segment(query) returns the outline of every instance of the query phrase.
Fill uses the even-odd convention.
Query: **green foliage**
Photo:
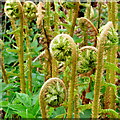
[[[70,2],[66,1],[58,3],[57,2],[49,3],[49,11],[47,11],[46,6],[42,5],[41,22],[41,26],[37,29],[36,20],[38,13],[36,3],[28,2],[26,0],[26,3],[20,4],[16,2],[7,2],[6,4],[2,3],[2,11],[4,8],[6,15],[2,13],[2,31],[0,34],[4,43],[4,48],[2,52],[6,74],[8,78],[9,84],[5,84],[3,79],[3,75],[0,62],[0,107],[6,112],[4,118],[5,120],[10,118],[15,119],[22,119],[26,118],[37,119],[42,118],[38,99],[40,89],[43,85],[47,75],[47,67],[48,67],[45,62],[51,59],[45,54],[41,57],[38,56],[44,51],[46,51],[46,46],[49,50],[50,43],[54,36],[60,34],[70,34],[70,32],[72,25],[75,6],[74,2]],[[80,119],[87,119],[91,118],[92,112],[92,102],[94,98],[94,88],[95,78],[94,80],[95,75],[94,73],[90,76],[86,77],[83,73],[87,73],[97,67],[96,66],[97,52],[90,50],[84,51],[78,51],[78,59],[76,78],[74,85],[78,87],[78,92],[75,88],[74,96],[78,95],[78,106]],[[66,116],[68,105],[68,93],[67,95],[67,99],[65,102],[65,91],[63,87],[58,82],[52,86],[48,86],[48,94],[45,95],[45,99],[49,106],[47,106],[47,113],[51,119],[56,118],[66,118]],[[62,63],[62,69],[58,67],[59,78],[63,79],[65,76],[67,79],[68,87],[69,89],[71,77],[70,73],[72,72],[71,66],[64,68],[64,64],[62,62],[69,60],[65,63],[70,64],[69,59],[71,60],[72,49],[70,44],[67,38],[61,36],[60,38],[54,41],[52,49],[53,55],[58,61],[57,63],[58,65]],[[27,28],[27,24],[23,26],[23,40],[24,56],[23,54],[25,72],[24,73],[25,80],[26,86],[26,93],[20,93],[20,80],[19,63],[18,58],[19,48],[16,40],[15,39],[15,34],[20,35],[20,19],[21,14],[20,5],[22,6],[24,13],[24,19],[27,18],[29,27]],[[115,110],[107,109],[101,109],[100,112],[101,117],[98,118],[103,118],[107,112],[111,115],[106,115],[109,118],[114,116],[117,118],[120,111],[120,92],[119,81],[116,80],[116,85],[111,83],[106,83],[106,74],[104,70],[103,77],[101,88],[101,95],[100,100],[101,104],[101,108],[104,108],[103,99],[105,93],[106,87],[112,87],[115,94],[115,104],[116,108]],[[79,49],[84,42],[84,39],[87,39],[87,45],[93,46],[94,44],[92,40],[97,37],[92,34],[93,30],[87,28],[91,27],[87,23],[83,22],[80,26],[78,18],[75,22],[75,28],[74,32],[73,39]],[[108,9],[106,3],[103,3],[101,11],[99,11],[99,5],[93,8],[94,10],[94,17],[90,19],[93,24],[97,27],[98,21],[98,13],[101,12],[100,19],[100,26],[104,25],[108,21],[107,14]],[[107,39],[105,45],[106,51],[112,47],[112,46],[120,44],[117,33],[114,28],[111,28],[108,33]],[[104,56],[104,69],[116,70],[116,79],[119,79],[120,68],[114,64],[106,61],[106,56]],[[28,60],[30,54],[32,61],[32,65],[31,69],[32,75],[32,91],[30,92],[28,83],[28,71],[29,73],[28,64]],[[78,17],[85,13],[85,9],[88,7],[88,3],[80,3],[78,14]],[[26,42],[27,36],[30,41],[30,52],[27,51]],[[11,18],[15,23],[16,27],[15,31],[11,26]],[[99,34],[105,28],[101,27]],[[28,29],[28,33],[25,33],[25,29]],[[82,73],[84,77],[78,76],[77,75],[82,75]],[[120,50],[118,50],[118,58],[119,54]],[[84,34],[88,35],[85,38]],[[46,10],[49,14],[47,16]],[[47,66],[45,69],[44,65]],[[74,117],[75,112],[72,116]],[[47,24],[45,23],[47,19]],[[72,102],[77,102],[73,100]],[[56,26],[58,27],[56,30]],[[89,88],[89,92],[87,91]],[[89,104],[85,104],[89,102]],[[51,26],[48,28],[46,27]],[[12,1],[8,0],[6,1]],[[99,39],[98,42],[99,45]],[[1,53],[1,47],[0,50]]]
[[[1,101],[0,103],[0,107],[2,107],[6,112],[6,118],[8,118],[13,114],[15,114],[21,116],[23,118],[34,118],[38,115],[39,111],[39,104],[37,95],[35,96],[28,95],[23,93],[17,93],[17,91],[15,94],[16,98],[15,96],[11,102],[7,101]]]

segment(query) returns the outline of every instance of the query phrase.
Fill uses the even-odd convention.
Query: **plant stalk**
[[[114,45],[111,49],[111,56],[110,63],[115,64],[116,66],[117,62],[116,64],[117,53],[116,55],[117,51],[117,45]],[[109,107],[110,109],[114,109],[115,111],[115,100],[116,96],[115,98],[115,93],[113,89],[114,88],[110,88],[110,102]],[[115,84],[116,78],[116,70],[114,68],[110,70],[110,83]]]
[[[46,64],[47,74],[45,79],[47,80],[48,79],[52,77],[52,59],[49,49],[49,45],[51,40],[50,39],[50,31],[51,33],[50,28],[50,2],[47,0],[46,1],[46,16],[44,20],[43,21],[43,29],[45,37],[45,44],[46,42],[45,46],[46,50],[45,48],[46,60]]]
[[[31,92],[32,92],[32,58],[30,52],[31,52],[30,48],[31,50],[30,45],[29,33],[28,29],[29,30],[27,22],[28,22],[26,18],[24,21],[24,25],[26,26],[25,32],[26,36],[26,44],[28,57],[26,58],[28,58],[27,62],[28,70],[28,81],[27,79],[28,83],[28,87]]]
[[[79,2],[75,2],[76,7],[75,7],[73,16],[72,20],[72,24],[70,32],[70,36],[73,37],[74,31],[75,26],[78,15],[79,7]]]
[[[71,60],[72,65],[71,68],[72,66],[71,71],[72,69],[70,84],[69,83],[68,97],[68,105],[67,114],[67,118],[72,118],[73,108],[74,104],[73,106],[74,94],[74,86],[76,79],[75,81],[76,77],[76,67],[77,55],[76,46],[72,38],[70,40],[69,38],[72,50],[72,62]]]
[[[112,22],[108,22],[104,27],[104,28],[100,35],[99,42],[100,42],[98,48],[97,64],[96,71],[95,81],[94,90],[94,97],[92,109],[92,118],[98,118],[99,116],[99,110],[100,102],[99,104],[100,100],[100,93],[101,85],[103,70],[104,63],[103,59],[104,55],[103,56],[104,51],[104,47],[107,37],[108,32],[109,30],[112,26]]]
[[[25,84],[24,71],[24,55],[23,42],[23,23],[24,19],[23,14],[22,5],[20,9],[21,9],[20,23],[20,33],[19,46],[19,54],[18,52],[19,56],[19,62],[20,76],[20,84],[21,92],[24,93],[25,93]]]
[[[102,1],[98,2],[98,7],[99,5],[98,9],[99,7],[98,12],[98,22],[97,29],[99,29],[100,28],[101,20],[102,6],[102,2],[100,2]]]
[[[3,54],[2,56],[2,51],[4,47],[4,44],[2,40],[0,38],[0,69],[2,69],[2,73],[3,79],[6,84],[8,84],[8,80],[5,68]]]
[[[109,95],[110,97],[110,89],[109,85],[106,89],[104,99],[104,104],[105,108],[104,106],[105,109],[109,108],[110,100]],[[110,83],[110,73],[109,75],[110,71],[110,68],[107,68],[106,71],[106,82],[109,83]],[[111,57],[110,51],[112,50],[108,50],[107,53],[107,58],[106,62],[110,63],[110,55]]]

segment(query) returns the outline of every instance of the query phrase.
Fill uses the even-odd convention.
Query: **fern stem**
[[[58,35],[51,41],[50,46],[50,52],[52,56],[56,58],[56,60],[66,62],[66,65],[68,61],[71,69],[70,71],[71,73],[70,77],[71,76],[70,80],[69,81],[68,99],[67,117],[68,118],[72,118],[73,109],[74,103],[74,93],[75,89],[74,88],[76,80],[75,81],[76,77],[76,66],[77,56],[76,43],[75,45],[73,38],[66,34],[60,34]],[[62,50],[61,48],[62,45]],[[70,54],[65,54],[68,53]]]
[[[98,9],[99,7],[98,12],[98,22],[97,29],[101,28],[100,27],[101,19],[102,7],[102,2],[100,2],[102,1],[98,2],[98,7],[99,5]]]
[[[11,25],[14,32],[16,29],[15,20],[14,19],[10,19]],[[19,46],[19,41],[20,37],[19,39],[19,34],[15,32],[16,33],[14,33],[17,46]]]
[[[58,73],[57,62],[54,57],[52,57],[52,77],[57,77],[58,75]]]
[[[68,13],[69,19],[69,21],[72,21],[72,14],[73,10],[71,8]]]
[[[104,98],[104,103],[105,109],[109,108],[110,100],[109,95],[110,97],[110,87],[107,87],[106,90]],[[110,73],[110,68],[107,68],[106,71],[106,82],[109,83],[110,83],[110,76],[109,71]],[[106,62],[110,62],[110,58],[111,54],[110,55],[110,50],[108,50],[107,53],[107,58]]]
[[[112,21],[114,28],[118,29],[117,28],[117,22],[116,24],[117,20],[117,3],[112,1],[108,3],[108,11],[109,9],[108,14],[108,18],[111,22]],[[115,94],[116,94],[113,90],[113,88],[109,87],[106,89],[105,100],[105,105],[107,105],[106,108],[115,109]],[[113,45],[108,52],[108,62],[116,65],[117,49],[118,49],[117,45]],[[108,69],[106,70],[107,74],[108,77],[105,79],[109,79],[106,81],[109,83],[115,84],[116,76],[116,72],[114,68],[112,69]]]
[[[24,21],[24,25],[26,26],[25,32],[26,36],[26,44],[28,57],[26,58],[28,58],[27,62],[28,70],[28,81],[27,79],[28,83],[28,87],[31,92],[32,92],[32,58],[30,52],[31,52],[30,48],[31,50],[30,45],[29,33],[28,29],[29,30],[27,23],[28,22],[26,18]]]
[[[117,51],[117,45],[114,45],[111,49],[111,57],[110,61],[111,63],[116,65],[116,61],[117,53],[116,55]],[[110,90],[110,105],[109,103],[110,109],[114,109],[115,111],[115,93],[111,87]],[[116,70],[114,68],[110,70],[110,83],[115,84],[116,78]]]
[[[0,69],[2,69],[2,73],[3,79],[6,84],[8,84],[8,80],[5,68],[3,54],[2,56],[2,51],[4,47],[4,44],[2,40],[0,38]]]
[[[58,6],[57,8],[58,3],[54,1],[55,10],[54,21],[55,25],[53,26],[55,27],[54,29],[55,37],[58,33],[59,31],[58,25],[59,21],[59,17],[58,12],[59,11]]]
[[[76,79],[75,81],[76,77],[76,67],[77,55],[76,46],[72,38],[70,40],[69,38],[72,50],[72,63],[71,61],[72,65],[71,71],[72,69],[70,84],[69,84],[68,99],[68,107],[67,114],[67,118],[72,118],[72,110],[73,106],[74,94],[74,86]]]
[[[98,48],[97,64],[96,71],[95,81],[94,90],[94,97],[92,109],[92,118],[98,118],[99,110],[99,109],[100,103],[99,105],[100,99],[99,101],[100,95],[101,83],[102,79],[103,67],[104,64],[103,59],[103,55],[105,42],[107,38],[108,31],[112,26],[112,22],[108,22],[104,27],[103,31],[101,32],[99,40],[100,42]]]
[[[5,11],[6,15],[10,18],[11,22],[11,23],[13,30],[16,30],[15,20],[20,18],[20,23],[19,28],[20,26],[20,31],[18,33],[14,33],[17,45],[19,49],[18,50],[19,67],[20,73],[19,75],[20,79],[20,88],[22,93],[25,93],[25,85],[24,70],[24,60],[23,56],[24,57],[23,42],[23,12],[22,5],[19,0],[16,0],[14,4],[14,2],[9,3],[9,4],[6,3],[10,1],[6,1],[5,7]],[[12,11],[11,15],[10,13],[10,9],[7,9],[7,7],[10,7]],[[14,11],[14,7],[18,8],[17,9],[17,10],[15,9]],[[16,5],[12,7],[11,6],[11,5]]]
[[[117,20],[118,22],[117,15],[118,11],[117,2],[112,1],[111,4],[111,20],[113,23],[114,28],[117,30]]]
[[[46,78],[46,80],[52,77],[52,59],[49,49],[49,45],[51,40],[50,39],[50,32],[51,34],[50,27],[50,2],[47,0],[46,1],[46,14],[45,12],[46,16],[45,19],[43,21],[43,29],[45,37],[45,42],[46,42],[45,46],[46,50],[45,48],[46,61],[46,65],[47,73],[45,80]]]
[[[91,0],[87,0],[87,2],[89,5],[86,9],[87,12],[86,17],[86,18],[90,19],[91,6]]]
[[[75,2],[76,7],[75,7],[73,16],[71,29],[70,32],[70,36],[73,37],[74,31],[75,26],[78,15],[79,7],[79,2]]]
[[[57,13],[58,11],[57,5],[58,3],[54,1],[55,10],[54,21],[55,25],[54,26],[54,33],[53,33],[55,37],[57,35],[59,31],[58,26],[59,17]],[[57,77],[58,75],[57,61],[56,61],[54,57],[52,57],[52,77]]]
[[[75,93],[74,102],[75,100],[74,105],[74,118],[79,118],[80,117],[79,112],[78,105],[79,107],[79,96],[78,91],[79,93],[78,88],[78,86],[76,86],[75,89]],[[76,82],[77,84],[77,79]]]
[[[19,62],[20,76],[20,84],[21,92],[24,93],[25,93],[25,84],[24,71],[24,55],[23,42],[23,22],[24,18],[23,15],[22,4],[20,8],[21,9],[20,22],[20,33],[19,46],[19,53],[18,51],[19,57]]]

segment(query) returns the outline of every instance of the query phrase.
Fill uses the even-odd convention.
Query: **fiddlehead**
[[[65,101],[66,97],[66,89],[64,83],[61,79],[57,78],[51,78],[47,80],[43,85],[40,92],[39,99],[41,110],[42,118],[47,118],[46,107],[46,105],[48,105],[52,107],[57,107],[61,106],[64,101]]]
[[[42,22],[45,12],[46,11],[42,8],[44,8],[44,4],[42,2],[39,2],[38,6],[37,4],[37,19],[36,23],[38,28],[40,28],[42,26]]]
[[[54,38],[51,42],[50,47],[50,51],[53,57],[58,61],[65,61],[71,57],[72,51],[68,38],[69,37],[65,37],[61,35],[59,35],[59,36]]]
[[[31,1],[26,1],[25,3],[24,1],[23,9],[25,16],[28,20],[32,20],[36,18],[37,16],[36,17],[37,10],[37,6]]]
[[[114,64],[117,68],[116,63],[117,56],[116,54],[117,52],[118,38],[117,34],[114,28],[112,27],[109,31],[108,33],[106,47],[107,53],[107,57],[106,64]],[[112,88],[108,86],[106,89],[105,95],[104,98],[104,103],[106,110],[107,108],[114,109],[115,109],[115,104],[116,92],[114,92],[113,88]],[[106,70],[106,82],[109,83],[113,83],[111,84],[115,85],[116,79],[116,71],[114,67],[113,66],[111,70],[111,67],[107,67]]]
[[[94,46],[98,45],[97,44],[97,38],[96,37],[98,33],[96,28],[94,26],[91,21],[86,18],[82,17],[78,19],[79,21],[79,26],[82,32],[82,37],[84,38],[83,43],[84,44],[80,46],[84,46],[85,44],[85,47],[88,43],[89,42],[93,43],[94,41]]]
[[[78,65],[77,70],[78,74],[80,74],[80,76],[83,76],[94,69],[95,69],[96,65],[97,55],[97,50],[98,52],[97,48],[96,48],[92,46],[85,46],[79,49],[78,61],[78,63],[77,67]]]
[[[111,0],[107,5],[108,5],[108,20],[111,21],[112,21],[113,25],[114,28],[111,28],[110,32],[109,30],[108,39],[108,43],[109,47],[108,52],[109,52],[107,56],[107,62],[111,63],[109,64],[114,64],[116,67],[117,62],[116,61],[117,56],[118,42],[118,37],[116,31],[118,28],[118,8],[117,4],[119,4],[115,1]],[[105,105],[106,107],[111,109],[115,109],[115,101],[116,95],[115,97],[115,92],[113,92],[113,88],[109,87],[106,89],[105,100]],[[113,67],[113,69],[108,69],[110,68],[106,69],[107,77],[106,81],[110,83],[115,84],[116,80],[116,71]],[[107,91],[109,91],[109,95],[108,96]]]
[[[20,19],[21,15],[22,10],[21,12],[21,10],[22,6],[19,0],[7,0],[5,4],[4,11],[7,17],[10,19],[12,28],[14,32],[16,29],[17,25],[15,24],[15,20],[16,20]],[[17,33],[13,34],[15,35],[15,39],[16,39],[17,46],[20,46],[18,45],[19,43],[19,39],[20,39],[18,34]]]
[[[69,64],[71,67],[71,77],[69,86],[68,97],[68,103],[67,118],[72,118],[72,108],[73,104],[74,88],[75,81],[76,71],[76,62],[77,58],[76,45],[74,42],[74,41],[69,35],[65,34],[60,34],[58,35],[51,41],[50,46],[50,52],[52,56],[53,57],[57,59],[58,61],[62,61],[66,62],[66,61],[68,62],[69,60],[70,64]]]
[[[99,101],[100,95],[101,84],[102,78],[103,68],[104,62],[103,60],[104,54],[103,54],[105,49],[105,45],[108,33],[108,32],[112,26],[112,22],[108,22],[104,27],[104,28],[100,35],[99,39],[98,50],[97,61],[96,74],[95,78],[94,93],[94,98],[92,108],[92,118],[98,118],[99,110],[99,109],[100,103],[99,105],[100,99]]]
[[[20,84],[21,92],[25,93],[25,85],[24,70],[24,57],[23,53],[24,55],[23,40],[23,19],[24,21],[23,13],[22,4],[18,1],[20,0],[7,0],[5,4],[5,8],[4,11],[5,9],[5,14],[10,18],[12,25],[13,30],[16,30],[15,20],[18,19],[20,19],[20,21],[19,25],[20,29],[19,34],[15,33],[15,37],[17,44],[19,48],[18,54],[19,58],[19,62],[20,76]]]
[[[21,7],[21,5],[19,1],[20,0],[7,0],[5,4],[4,10],[7,17],[9,17],[11,19],[19,19],[21,12],[19,8]]]
[[[27,55],[27,60],[28,74],[28,78],[27,79],[28,83],[28,87],[31,92],[32,90],[32,62],[31,49],[30,45],[29,32],[29,26],[28,22],[29,22],[36,18],[37,17],[36,14],[37,10],[37,6],[31,1],[26,1],[25,3],[24,1],[23,8],[24,16],[25,20],[24,18],[24,24],[26,27],[25,26],[26,41],[26,45],[28,56]]]

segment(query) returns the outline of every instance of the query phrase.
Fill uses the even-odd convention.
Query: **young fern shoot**
[[[116,53],[117,55],[118,40],[117,33],[114,28],[111,28],[109,31],[107,39],[106,47],[107,51],[107,58],[106,62],[108,62],[105,64],[114,64],[117,68],[116,61],[117,58]],[[116,94],[113,89],[114,88],[108,87],[107,86],[105,95],[104,100],[105,107],[106,109],[110,108],[115,110],[115,98],[116,98],[115,94]],[[111,69],[111,67],[109,68],[108,66],[106,69],[106,82],[111,84],[115,85],[116,79],[116,71],[114,67]]]
[[[40,91],[39,98],[40,105],[41,109],[42,118],[48,118],[46,110],[46,106],[48,105],[52,107],[56,107],[54,108],[61,106],[64,101],[65,101],[66,97],[66,90],[64,82],[60,79],[58,78],[51,78],[47,80],[43,85]]]
[[[69,35],[65,34],[60,34],[58,35],[51,41],[50,46],[50,52],[52,56],[53,57],[58,61],[68,62],[69,61],[71,65],[71,76],[68,93],[68,103],[67,118],[72,118],[73,108],[74,91],[74,87],[76,75],[76,62],[77,58],[76,45],[74,42],[74,41]],[[66,81],[65,83],[67,83]]]
[[[83,46],[85,47],[81,47],[79,50],[78,61],[77,67],[78,65],[77,69],[77,73],[81,76],[89,76],[87,75],[92,74],[92,71],[96,68],[96,64],[97,54],[98,49],[92,46]]]
[[[24,57],[23,42],[23,19],[24,21],[23,16],[23,12],[22,5],[19,0],[15,0],[11,1],[12,0],[7,0],[5,4],[5,9],[4,7],[5,13],[9,18],[10,18],[12,22],[10,23],[13,23],[13,30],[16,29],[15,26],[14,21],[18,19],[20,19],[20,23],[19,28],[20,26],[20,32],[18,33],[15,33],[15,38],[18,45],[19,50],[18,51],[19,61],[20,77],[20,88],[22,93],[25,93],[25,85],[24,70]],[[19,34],[19,37],[18,35]]]
[[[97,34],[98,34],[97,30],[90,20],[84,17],[82,17],[78,19],[79,23],[79,26],[81,30],[83,35],[82,34],[83,39],[84,37],[83,42],[81,46],[87,46],[89,41],[92,43],[94,42],[94,46],[96,47],[97,43]]]
[[[28,22],[30,22],[34,19],[36,18],[37,6],[31,1],[26,1],[25,3],[24,1],[23,9],[25,18],[24,16],[25,20],[24,18],[24,25],[26,26],[25,30],[26,38],[26,44],[28,56],[27,58],[28,58],[27,64],[28,70],[28,87],[31,92],[32,90],[32,64],[31,49],[30,44],[29,33],[29,29]]]
[[[108,40],[108,45],[110,46],[107,50],[108,54],[107,55],[107,62],[111,64],[115,64],[113,65],[117,66],[116,63],[117,65],[116,61],[117,57],[118,41],[118,36],[116,30],[117,32],[118,26],[118,15],[117,17],[118,11],[117,2],[111,1],[113,2],[108,2],[108,17],[109,21],[112,21],[113,25],[114,28],[111,28],[109,31],[108,38],[107,36]],[[115,97],[116,99],[115,93],[111,87],[107,87],[106,90],[104,104],[105,102],[105,107],[106,109],[110,108],[115,110]],[[114,68],[110,69],[112,68],[107,68],[106,71],[106,81],[109,83],[115,84],[116,80],[116,70]]]
[[[103,70],[104,60],[103,62],[104,53],[103,55],[104,51],[105,45],[108,33],[108,32],[111,28],[113,26],[112,22],[108,22],[104,27],[104,28],[100,35],[99,39],[98,50],[97,61],[96,74],[95,78],[94,93],[94,97],[92,109],[92,118],[97,118],[99,117],[100,103],[100,93],[101,85]]]

